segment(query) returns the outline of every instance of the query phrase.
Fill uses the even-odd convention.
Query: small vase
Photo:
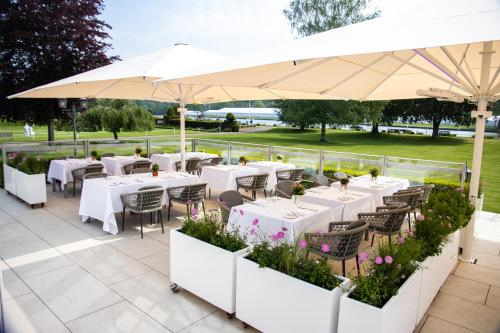
[[[341,184],[340,186],[340,190],[343,191],[347,191],[348,187],[348,185],[346,184]]]
[[[152,171],[152,176],[154,177],[158,177],[158,171]]]
[[[296,205],[298,206],[302,200],[303,199],[303,195],[293,195],[292,197],[295,204]]]
[[[96,159],[96,157],[95,156],[91,156],[91,160],[95,161]]]
[[[284,162],[280,159],[278,159],[277,161],[278,163],[282,163]]]
[[[372,176],[371,179],[374,183],[375,182],[377,181],[377,176]]]
[[[241,167],[242,167],[246,166],[246,162],[241,162],[239,163]]]

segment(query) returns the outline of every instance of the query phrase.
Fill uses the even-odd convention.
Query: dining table
[[[375,181],[370,175],[362,175],[364,176],[354,177],[350,178],[348,186],[348,190],[373,194],[375,201],[377,207],[383,205],[383,197],[393,195],[396,191],[407,189],[410,185],[409,179],[398,178],[386,176],[378,176]],[[331,185],[333,187],[340,187],[340,184],[338,182]]]
[[[259,173],[258,169],[253,167],[236,165],[218,165],[214,166],[207,166],[203,168],[201,173],[200,180],[202,182],[206,182],[209,189],[213,191],[219,191],[221,192],[229,190],[236,190],[237,188],[235,179],[239,177],[246,176],[254,175]]]
[[[181,160],[181,153],[174,153],[170,154],[166,153],[162,153],[160,154],[152,154],[150,158],[153,164],[158,164],[161,171],[165,171],[169,172],[172,171],[176,171],[175,167],[175,163]],[[186,152],[185,159],[200,158],[201,160],[216,157],[219,155],[210,153],[202,152]]]
[[[278,233],[282,232],[282,239],[290,243],[296,242],[304,232],[327,232],[329,223],[333,221],[333,215],[332,210],[328,207],[310,203],[301,203],[297,204],[293,200],[279,197],[272,197],[265,199],[261,199],[241,205],[232,208],[228,221],[228,230],[237,232],[246,237],[247,244],[255,244],[267,240],[272,240],[279,236]]]
[[[370,193],[351,190],[342,190],[338,187],[321,186],[305,190],[302,200],[303,203],[312,203],[328,207],[332,210],[333,217],[333,221],[339,222],[344,221],[354,221],[358,219],[358,214],[361,213],[374,212],[376,209],[376,203],[374,195]]]
[[[274,189],[277,183],[277,179],[276,172],[294,169],[297,167],[293,164],[288,163],[284,163],[277,161],[255,161],[253,162],[247,162],[246,166],[251,167],[258,169],[262,173],[268,173],[269,175],[267,182],[266,190],[271,191]]]
[[[103,178],[88,179],[83,182],[82,193],[80,201],[79,214],[84,222],[91,218],[102,221],[103,223],[103,230],[112,234],[118,234],[118,229],[115,214],[122,212],[123,208],[120,196],[121,194],[135,192],[141,188],[147,186],[159,185],[165,188],[188,185],[199,183],[199,176],[181,172],[159,172],[158,177],[153,177],[150,173],[115,176],[110,176]],[[167,203],[168,198],[165,191],[163,199],[163,204]]]
[[[109,175],[116,176],[123,175],[123,167],[126,165],[131,164],[138,161],[143,160],[149,161],[149,159],[143,157],[131,156],[115,156],[111,157],[102,157],[101,159]]]
[[[56,180],[60,182],[62,191],[64,190],[66,184],[72,182],[73,178],[72,171],[79,168],[85,167],[92,164],[103,164],[102,162],[97,160],[93,160],[90,158],[82,158],[78,159],[74,158],[70,158],[66,159],[61,159],[51,160],[48,171],[47,176],[48,182],[52,183]],[[105,166],[102,172],[107,172]]]

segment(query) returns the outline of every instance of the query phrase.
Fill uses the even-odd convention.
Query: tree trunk
[[[115,129],[113,132],[114,139],[117,140],[118,140],[118,133]]]
[[[326,139],[326,124],[327,123],[323,122],[321,124],[321,133],[320,142],[324,142],[328,141]]]
[[[300,130],[303,131],[305,130],[305,125],[306,124],[302,123],[300,125]]]
[[[378,122],[374,122],[373,121],[372,126],[371,134],[379,134],[379,124]]]
[[[55,139],[54,123],[54,119],[51,115],[48,119],[47,123],[48,127],[48,140],[49,142],[53,142]]]
[[[435,117],[432,120],[432,127],[433,125],[432,132],[432,138],[433,140],[437,140],[439,135],[439,130],[440,124],[442,120],[441,118]]]

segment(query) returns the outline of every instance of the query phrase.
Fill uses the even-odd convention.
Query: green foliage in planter
[[[308,258],[306,250],[307,244],[303,239],[297,244],[290,244],[285,239],[286,228],[276,234],[271,236],[271,242],[268,236],[263,234],[257,226],[258,234],[257,241],[247,259],[257,263],[261,268],[266,267],[280,272],[325,289],[332,290],[343,282],[334,274],[331,267],[326,260]],[[258,224],[258,220],[254,220],[254,225]],[[253,228],[250,233],[256,233]]]
[[[421,241],[413,237],[408,237],[405,239],[399,236],[397,244],[380,244],[375,254],[370,259],[365,252],[359,254],[360,262],[369,274],[356,277],[353,280],[356,286],[350,297],[361,302],[380,308],[392,297],[397,294],[398,290],[403,284],[419,266],[419,259],[424,245]]]
[[[237,230],[233,231],[227,231],[224,224],[219,222],[213,213],[208,214],[208,216],[203,218],[198,218],[197,212],[194,208],[179,231],[189,236],[231,252],[235,252],[247,247],[245,237],[239,234]]]
[[[7,163],[10,166],[17,169],[22,172],[29,174],[39,174],[43,173],[47,174],[50,162],[50,160],[43,159],[37,158],[31,156],[27,156],[23,153],[12,153]]]

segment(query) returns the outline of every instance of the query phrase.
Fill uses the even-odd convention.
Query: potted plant
[[[307,256],[307,243],[304,239],[295,244],[291,244],[285,241],[286,227],[274,235],[263,235],[257,227],[259,239],[248,256],[237,258],[236,311],[237,318],[263,332],[336,332],[337,328],[339,299],[349,284],[349,280],[335,275],[329,263],[323,259],[312,258]]]
[[[305,189],[303,185],[299,183],[297,183],[293,186],[292,193],[292,198],[294,202],[294,203],[298,205],[301,201],[305,193]]]
[[[344,178],[340,179],[340,189],[342,190],[346,190],[348,189],[349,179],[347,178]]]
[[[376,181],[378,176],[379,172],[377,168],[371,168],[369,171],[369,173],[371,176],[372,181]]]
[[[282,163],[283,161],[283,155],[279,154],[276,156],[277,162]]]
[[[240,156],[239,161],[240,166],[245,166],[247,164],[248,160],[245,156]]]
[[[94,162],[97,158],[98,156],[98,154],[96,150],[92,150],[90,156],[91,154],[91,158]]]
[[[137,147],[135,149],[135,156],[136,158],[140,158],[141,157],[142,149],[143,148]]]
[[[182,227],[170,231],[170,279],[173,283],[171,289],[176,293],[181,287],[185,289],[223,310],[231,317],[235,313],[236,291],[236,259],[247,252],[246,238],[237,231],[227,231],[225,225],[220,222],[220,212],[210,210],[206,216],[199,216],[196,209],[192,209]]]
[[[340,302],[338,333],[353,332],[403,332],[412,333],[417,323],[415,315],[417,311],[421,277],[421,271],[418,270],[420,253],[423,246],[419,240],[410,237],[405,238],[398,238],[398,244],[380,244],[378,249],[371,258],[367,253],[360,253],[359,260],[365,273],[353,279],[355,286],[349,293],[343,295]]]
[[[151,166],[152,174],[153,177],[157,177],[159,172],[159,165],[155,163]]]

